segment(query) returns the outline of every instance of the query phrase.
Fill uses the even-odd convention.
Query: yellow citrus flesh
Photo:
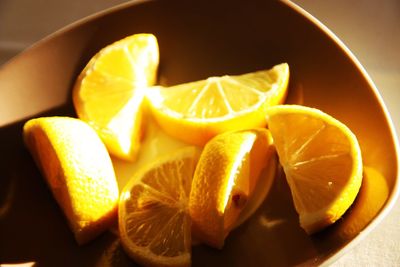
[[[334,118],[319,110],[307,107],[295,105],[280,105],[268,109],[268,126],[272,134],[279,157],[280,162],[283,167],[292,195],[295,207],[299,214],[301,227],[309,234],[316,232],[333,223],[341,217],[353,202],[357,195],[362,181],[362,161],[360,149],[357,139],[348,127]]]
[[[223,248],[225,238],[235,225],[246,205],[250,202],[257,184],[258,184],[261,172],[266,166],[275,151],[272,145],[272,138],[269,131],[265,129],[255,129],[230,132],[218,135],[208,142],[202,153],[193,178],[192,188],[189,203],[189,209],[192,220],[193,226],[196,236],[200,241],[217,248]]]
[[[121,195],[119,205],[119,228],[122,245],[127,254],[139,263],[148,266],[189,266],[191,262],[191,224],[187,206],[191,187],[192,177],[201,151],[194,147],[186,147],[172,154],[157,159],[149,165],[140,169],[125,187]]]
[[[23,126],[24,140],[59,205],[62,209],[66,217],[78,243],[82,244],[87,242],[111,226],[117,220],[117,207],[119,194],[118,187],[111,160],[104,145],[94,130],[81,120],[64,117],[45,117],[30,120]]]
[[[265,114],[267,107],[278,104],[283,103],[286,97],[289,78],[289,68],[287,64],[275,65],[272,69],[234,76],[211,77],[205,80],[182,84],[166,88],[160,87],[155,87],[148,91],[147,95],[151,109],[159,125],[170,135],[191,144],[203,145],[215,135],[228,131],[262,127],[266,126]]]
[[[153,34],[135,34],[112,44],[99,51],[89,62],[78,78],[73,91],[73,100],[76,111],[79,117],[90,124],[100,136],[111,154],[123,159],[134,160],[139,149],[142,127],[142,106],[146,87],[155,84],[159,58],[159,54],[157,41]]]

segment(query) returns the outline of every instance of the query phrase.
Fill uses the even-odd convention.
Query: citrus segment
[[[368,225],[381,209],[385,203],[389,195],[389,187],[386,179],[379,171],[372,167],[364,166],[363,171],[363,178],[361,188],[356,200],[346,215],[344,219],[340,221],[337,228],[335,228],[335,238],[345,241],[352,239],[357,235]]]
[[[111,226],[116,220],[118,198],[119,194],[116,179],[110,157],[105,147],[94,130],[85,123],[77,119],[62,117],[47,117],[29,120],[24,126],[24,140],[49,186],[55,198],[65,215],[78,243],[82,244],[87,242]]]
[[[222,248],[225,238],[235,225],[242,212],[253,197],[253,193],[260,178],[260,173],[269,161],[274,151],[272,144],[272,138],[268,130],[264,129],[256,129],[245,131],[229,132],[216,136],[205,146],[196,169],[193,180],[189,204],[189,209],[193,224],[193,228],[199,240],[217,248]]]
[[[307,233],[313,233],[333,223],[340,218],[353,202],[356,197],[360,187],[362,178],[362,159],[359,145],[356,137],[347,126],[322,111],[307,107],[295,105],[280,105],[268,109],[268,126],[271,131],[281,164],[284,170],[292,195],[295,207],[300,217],[300,224]]]
[[[78,78],[73,91],[73,100],[76,111],[79,117],[89,123],[98,133],[106,145],[111,154],[123,159],[134,160],[138,151],[142,128],[142,105],[146,87],[155,84],[159,58],[159,52],[156,38],[150,34],[135,34],[114,43],[102,49],[91,59]]]
[[[286,97],[289,78],[289,66],[284,63],[276,66],[269,70],[264,70],[246,74],[234,76],[211,77],[205,80],[187,83],[169,87],[155,87],[148,91],[148,97],[151,109],[158,123],[167,133],[179,139],[192,144],[203,145],[215,135],[228,131],[262,127],[266,126],[265,115],[267,107],[278,104],[283,103]]]
[[[193,173],[201,151],[194,147],[186,147],[173,154],[159,158],[152,163],[140,169],[125,187],[120,197],[119,210],[119,227],[122,244],[129,256],[139,263],[148,266],[189,266],[191,261],[191,226],[190,217],[187,209]]]

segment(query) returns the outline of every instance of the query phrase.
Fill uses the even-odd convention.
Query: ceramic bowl
[[[193,247],[193,266],[281,266],[329,264],[356,243],[381,221],[393,205],[399,190],[397,143],[388,113],[379,94],[368,75],[348,49],[325,27],[310,15],[290,2],[266,1],[262,0],[246,1],[233,0],[211,1],[160,0],[156,1],[133,1],[83,19],[47,37],[2,66],[0,70],[0,97],[1,101],[0,124],[1,155],[0,204],[0,261],[7,263],[36,262],[38,266],[130,266],[134,263],[125,256],[115,235],[109,232],[104,234],[89,244],[80,247],[76,244],[63,216],[22,141],[22,125],[29,118],[47,115],[75,115],[71,100],[71,89],[78,74],[92,56],[101,48],[128,35],[145,32],[156,34],[159,42],[161,58],[160,77],[164,84],[171,85],[226,74],[239,74],[267,68],[282,62],[288,62],[291,69],[290,92],[287,101],[321,109],[348,125],[356,135],[361,146],[364,164],[378,171],[382,176],[381,182],[387,187],[387,193],[381,197],[378,208],[371,214],[365,213],[366,203],[373,201],[373,193],[366,192],[361,203],[358,198],[353,206],[338,223],[310,237],[299,227],[298,218],[283,174],[278,174],[270,193],[255,214],[228,237],[224,249],[220,251],[200,245]]]

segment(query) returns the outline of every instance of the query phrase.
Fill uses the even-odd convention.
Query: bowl
[[[294,4],[286,1],[207,1],[162,0],[156,1],[133,1],[83,19],[49,36],[11,60],[0,68],[1,107],[0,118],[0,135],[2,142],[0,193],[0,262],[5,263],[29,262],[41,266],[129,266],[133,264],[122,251],[115,233],[107,232],[89,244],[80,247],[76,244],[63,216],[22,141],[22,126],[27,119],[39,116],[59,115],[76,116],[72,105],[71,90],[77,76],[88,61],[99,49],[130,34],[146,32],[157,35],[160,48],[160,79],[166,86],[226,74],[239,74],[267,68],[282,62],[288,62],[292,71],[287,103],[295,103],[321,109],[345,123],[356,135],[361,146],[364,165],[374,170],[370,183],[363,182],[361,192],[355,203],[339,222],[317,234],[309,236],[300,227],[283,172],[278,172],[270,193],[252,217],[231,233],[221,251],[198,245],[193,247],[193,266],[215,266],[219,265],[238,266],[308,266],[329,264],[347,251],[378,225],[394,204],[399,193],[398,147],[390,117],[378,92],[368,75],[348,49],[325,27],[310,15]],[[368,188],[377,185],[385,189],[378,195]],[[371,212],[369,207],[371,203],[378,203]]]

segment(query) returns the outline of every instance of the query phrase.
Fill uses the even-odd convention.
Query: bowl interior
[[[288,62],[291,69],[290,91],[288,102],[319,108],[347,124],[356,135],[361,145],[364,164],[378,170],[383,176],[388,188],[380,213],[389,207],[396,194],[398,169],[395,143],[388,118],[373,86],[358,65],[340,44],[306,15],[300,12],[289,3],[274,1],[198,1],[171,0],[167,1],[137,1],[82,20],[52,35],[18,56],[0,69],[0,94],[2,101],[0,119],[0,133],[2,144],[0,192],[0,208],[1,228],[0,259],[5,262],[35,261],[41,266],[92,266],[102,265],[110,259],[117,267],[130,264],[114,235],[107,233],[86,246],[77,247],[62,215],[22,142],[22,125],[30,117],[46,115],[66,115],[75,116],[71,100],[71,89],[75,79],[88,60],[101,48],[112,42],[131,34],[143,32],[155,33],[159,41],[161,59],[160,80],[166,86],[226,74],[239,74],[267,68],[282,62]],[[341,225],[350,220],[359,220],[346,214],[341,222],[310,238],[299,226],[298,220],[284,176],[281,172],[276,178],[270,194],[253,217],[230,235],[223,250],[218,251],[202,246],[194,246],[193,251],[193,266],[209,265],[258,266],[313,265],[320,264],[331,258],[358,236],[359,232],[365,231],[378,214],[370,215],[361,226],[349,235],[342,235]]]

